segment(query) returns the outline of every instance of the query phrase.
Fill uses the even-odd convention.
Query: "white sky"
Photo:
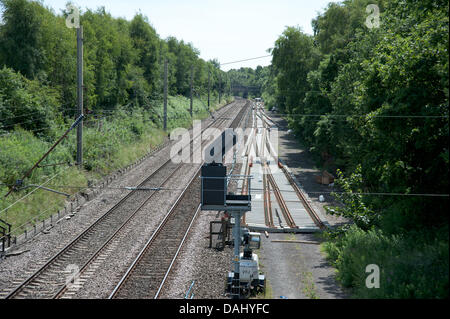
[[[73,0],[74,4],[82,8],[95,9],[102,6],[115,17],[123,17],[130,21],[136,13],[140,12],[148,17],[151,23],[161,37],[175,36],[177,39],[192,43],[200,52],[201,58],[207,60],[216,58],[223,63],[268,55],[266,50],[274,45],[275,41],[284,30],[286,26],[300,26],[304,32],[312,34],[311,20],[326,7],[330,0],[193,0],[186,1],[176,0],[108,0]],[[258,65],[270,65],[271,57],[233,64],[225,65],[221,68],[226,71],[231,68],[250,67],[254,68]],[[43,0],[44,4],[54,9],[59,14],[65,7],[68,0]]]

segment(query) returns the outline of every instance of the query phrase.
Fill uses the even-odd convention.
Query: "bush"
[[[337,269],[337,279],[346,287],[351,287],[355,298],[448,298],[449,292],[449,250],[448,241],[443,237],[429,241],[420,235],[386,235],[380,230],[373,229],[364,231],[353,225],[333,242],[326,242],[323,246],[324,251],[328,254],[328,259]],[[380,288],[367,288],[365,282],[368,275],[365,271],[368,264],[377,264],[380,269]]]

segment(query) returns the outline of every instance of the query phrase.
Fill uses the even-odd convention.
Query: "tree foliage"
[[[428,264],[423,266],[421,278],[408,286],[406,274],[413,274],[418,258],[404,258],[404,263],[396,263],[390,253],[418,241],[429,246],[425,248],[416,245],[406,251],[412,255],[430,251],[430,259],[441,260],[448,249],[448,214],[449,204],[448,169],[449,165],[448,38],[448,2],[439,0],[390,0],[377,3],[381,13],[379,27],[370,28],[365,25],[367,15],[366,8],[370,1],[349,0],[338,3],[333,3],[313,21],[314,36],[310,37],[297,28],[288,27],[276,42],[273,52],[273,67],[277,85],[272,101],[281,105],[291,127],[316,158],[318,166],[337,173],[341,193],[334,194],[342,205],[328,208],[329,212],[349,218],[355,225],[336,243],[330,243],[328,249],[341,273],[340,277],[346,285],[357,287],[360,295],[367,297],[367,291],[362,280],[360,266],[367,262],[364,246],[348,244],[357,238],[373,244],[375,250],[370,256],[383,262],[384,267],[391,267],[399,277],[387,284],[390,289],[368,294],[373,297],[389,297],[448,296],[448,261],[435,269]],[[432,287],[437,272],[447,279],[447,284],[440,283],[437,290]],[[385,245],[390,239],[397,242],[390,247]]]
[[[381,12],[380,27],[369,29],[365,24],[367,1],[355,0],[331,5],[313,21],[315,36],[311,39],[297,28],[288,27],[276,42],[273,52],[273,66],[277,75],[278,96],[293,128],[317,158],[319,163],[332,170],[339,168],[345,172],[360,171],[366,192],[391,193],[448,194],[448,4],[442,1],[384,1],[379,4]],[[380,200],[376,197],[364,199],[377,210],[383,211],[384,225],[392,230],[408,229],[445,223],[448,200],[410,197],[406,196]],[[429,210],[434,212],[430,217]],[[316,62],[319,55],[320,63]]]
[[[84,49],[84,65],[85,107],[91,110],[115,109],[120,105],[127,105],[131,108],[142,107],[148,110],[160,103],[163,89],[163,66],[166,59],[169,64],[169,94],[189,96],[191,68],[195,69],[194,76],[195,87],[204,94],[208,85],[208,72],[211,72],[211,87],[217,95],[219,78],[225,78],[225,74],[214,61],[205,61],[199,57],[199,51],[190,43],[188,44],[173,37],[161,39],[146,17],[138,12],[131,21],[112,17],[103,6],[95,10],[88,9],[80,14],[80,22],[83,27]],[[7,67],[21,74],[30,80],[35,80],[56,90],[58,94],[59,110],[63,114],[73,116],[76,112],[76,31],[66,27],[65,20],[70,12],[63,11],[59,16],[39,2],[32,0],[1,0],[0,4],[4,8],[0,28],[0,67]]]

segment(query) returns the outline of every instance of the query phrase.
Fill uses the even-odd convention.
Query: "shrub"
[[[449,250],[448,241],[444,238],[427,241],[420,235],[416,236],[408,235],[385,235],[381,230],[373,229],[364,231],[353,224],[344,234],[332,241],[326,242],[323,246],[324,251],[328,254],[328,259],[337,269],[337,278],[344,286],[353,288],[353,297],[358,298],[447,298],[449,291]],[[368,264],[377,264],[380,269],[380,288],[367,288],[365,282],[368,275],[365,271]]]

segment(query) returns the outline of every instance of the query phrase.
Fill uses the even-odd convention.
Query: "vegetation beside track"
[[[449,84],[448,61],[449,10],[448,1],[438,0],[377,0],[378,16],[373,9],[373,2],[366,0],[347,0],[339,3],[332,3],[312,21],[314,35],[305,34],[299,27],[287,27],[271,49],[273,64],[258,72],[242,68],[236,79],[246,79],[236,84],[261,86],[260,95],[269,109],[275,107],[289,123],[289,127],[303,146],[310,151],[318,167],[337,175],[340,188],[346,193],[335,194],[342,206],[329,208],[330,213],[347,217],[352,221],[353,227],[345,226],[329,234],[324,250],[338,271],[338,278],[344,286],[350,287],[356,298],[449,298],[448,225],[449,195]],[[380,288],[366,288],[366,267],[369,263],[378,265],[381,273]]]

